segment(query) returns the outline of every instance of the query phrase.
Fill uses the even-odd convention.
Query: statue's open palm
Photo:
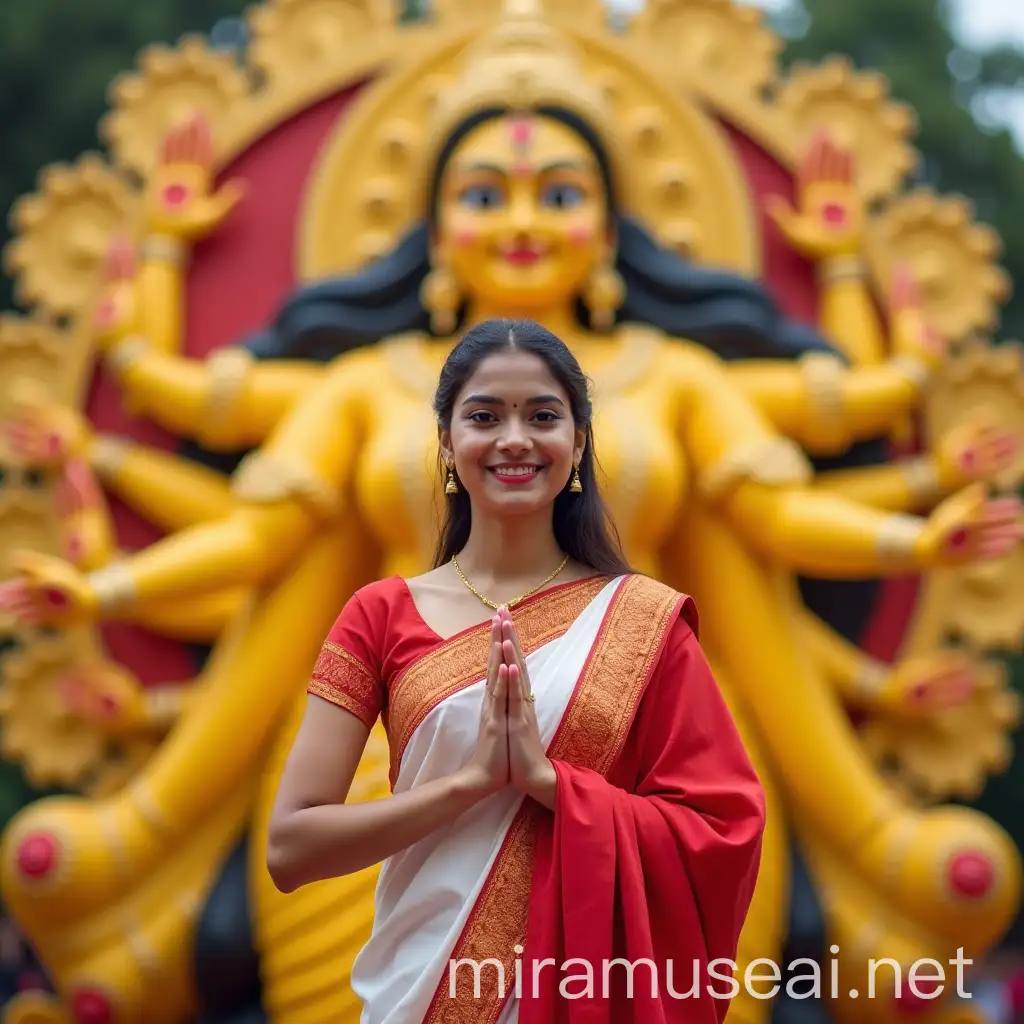
[[[216,190],[214,180],[214,156],[211,126],[205,115],[197,114],[182,125],[170,131],[166,137],[160,161],[151,178],[146,192],[146,218],[149,231],[183,241],[194,241],[207,236],[219,227],[243,197],[244,189],[240,182],[231,181]]]
[[[795,208],[782,196],[768,196],[767,212],[793,248],[811,259],[854,255],[860,251],[863,239],[864,205],[856,184],[855,160],[851,150],[841,145],[825,130],[819,130],[813,137],[798,169],[796,183]]]

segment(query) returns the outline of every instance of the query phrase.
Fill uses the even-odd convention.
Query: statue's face
[[[434,260],[450,268],[464,294],[479,302],[511,311],[539,310],[567,301],[580,292],[594,267],[608,257],[607,200],[597,160],[585,142],[566,125],[542,116],[507,117],[486,122],[468,134],[454,151],[442,177]]]

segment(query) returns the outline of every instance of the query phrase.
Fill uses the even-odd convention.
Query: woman
[[[705,996],[702,1010],[665,992],[686,992],[695,964],[733,956],[757,875],[765,810],[762,791],[696,639],[697,616],[691,599],[629,570],[612,541],[596,479],[586,378],[565,344],[535,323],[491,320],[470,330],[445,362],[434,404],[448,476],[446,517],[434,569],[407,581],[395,576],[362,588],[347,604],[330,632],[313,675],[308,706],[281,780],[269,830],[268,867],[282,891],[386,861],[379,879],[374,933],[355,963],[352,981],[368,1024],[447,1020],[449,999],[475,1006],[474,1019],[490,1019],[478,999],[505,1006],[500,1020],[567,1021],[567,1002],[591,990],[602,999],[601,1020],[718,1020],[720,1003]],[[370,729],[382,711],[388,726],[394,796],[348,806],[344,802]],[[616,958],[650,964],[633,980]],[[483,604],[497,612],[482,622]]]

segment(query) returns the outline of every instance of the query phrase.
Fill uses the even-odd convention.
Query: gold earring
[[[579,474],[578,465],[574,469],[574,473],[571,481],[569,487],[570,492],[578,493],[582,492],[583,489]]]
[[[451,272],[444,265],[437,265],[426,276],[421,286],[420,293],[421,302],[431,317],[431,329],[438,335],[450,335],[455,329],[457,312],[462,299],[455,279]]]
[[[583,300],[589,311],[592,326],[596,330],[608,330],[613,326],[615,315],[625,299],[625,285],[620,273],[608,262],[603,262],[593,270],[584,289]]]
[[[446,495],[453,495],[458,493],[458,487],[453,467],[449,462],[448,467],[448,473],[444,491]]]

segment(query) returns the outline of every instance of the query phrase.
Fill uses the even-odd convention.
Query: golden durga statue
[[[1008,763],[1018,709],[994,654],[1017,644],[1024,621],[1016,500],[987,501],[987,487],[1008,493],[1021,482],[1024,408],[1017,350],[984,343],[1007,289],[994,232],[972,223],[965,203],[901,187],[914,162],[911,113],[887,99],[883,80],[838,61],[779,77],[776,41],[754,10],[721,0],[662,0],[613,33],[598,1],[435,0],[433,21],[403,25],[389,0],[272,0],[252,11],[244,63],[188,38],[176,49],[153,48],[115,88],[104,130],[111,154],[49,171],[13,213],[18,235],[7,256],[32,315],[2,321],[0,359],[16,385],[2,398],[6,462],[0,532],[8,638],[0,700],[4,755],[22,762],[32,780],[77,788],[83,795],[42,800],[13,821],[0,849],[2,894],[57,983],[58,996],[22,995],[6,1009],[6,1022],[183,1022],[222,997],[201,963],[214,906],[241,877],[267,1016],[284,1024],[359,1020],[346,974],[371,925],[376,869],[281,894],[264,864],[265,824],[317,651],[345,598],[369,579],[423,571],[430,558],[437,495],[429,398],[451,340],[467,322],[496,314],[538,318],[569,342],[595,383],[599,456],[629,561],[697,598],[704,644],[763,778],[770,806],[760,879],[739,952],[739,970],[764,981],[762,957],[783,961],[795,848],[814,885],[829,943],[841,949],[834,1020],[858,1022],[868,959],[981,957],[1018,912],[1022,864],[1009,838],[983,815],[937,802],[972,795]],[[945,997],[928,1002],[880,971],[872,1021],[969,1022],[973,1012]],[[379,725],[358,774],[356,800],[388,793],[388,749]],[[730,1003],[729,1024],[766,1022],[772,1005],[745,992]],[[198,675],[188,643],[214,646]]]

